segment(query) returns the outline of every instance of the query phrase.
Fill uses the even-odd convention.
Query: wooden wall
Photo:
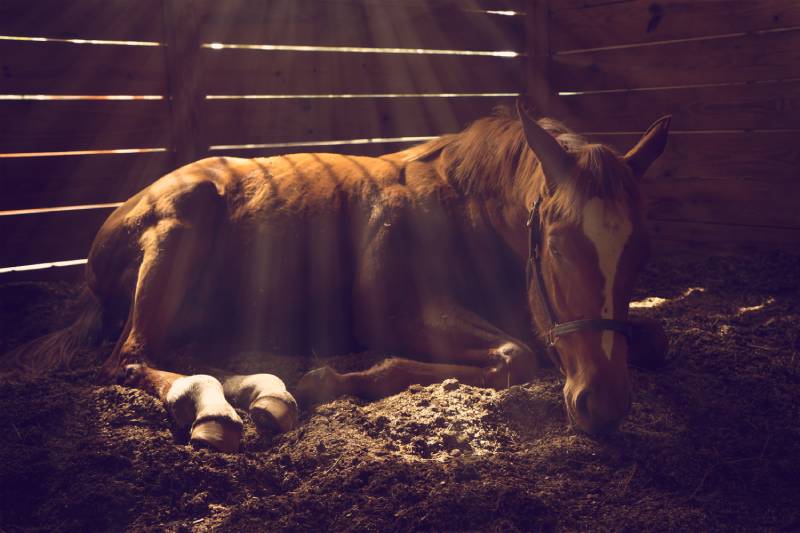
[[[626,151],[649,123],[665,113],[674,115],[668,151],[652,170],[645,186],[657,252],[739,253],[778,248],[800,251],[800,3],[793,0],[226,0],[3,0],[0,4],[0,36],[37,38],[30,40],[0,38],[0,280],[80,275],[81,266],[7,274],[4,267],[84,259],[97,228],[115,205],[172,168],[210,154],[254,156],[309,150],[375,154],[401,149],[419,138],[455,131],[526,89],[539,109]],[[387,53],[387,49],[527,52],[527,58],[445,53]],[[490,13],[509,9],[528,16]]]
[[[0,40],[0,268],[85,258],[94,235],[115,204],[179,165],[209,155],[261,156],[295,151],[319,151],[376,154],[402,149],[418,141],[405,140],[456,131],[524,90],[523,57],[412,52],[418,49],[446,51],[524,52],[524,18],[488,12],[520,10],[522,0],[75,0],[3,0],[0,4],[0,36],[26,37],[38,40]],[[0,274],[0,280],[79,277],[83,265]]]
[[[595,137],[626,151],[653,120],[667,114],[674,115],[668,150],[651,170],[645,188],[657,250],[664,252],[685,251],[696,253],[742,253],[779,248],[800,252],[800,3],[795,0],[620,0],[541,0],[533,13],[547,13],[547,39],[530,43],[540,68],[531,72],[532,86],[542,93],[549,111],[579,131],[596,133]],[[546,71],[545,83],[536,77]]]

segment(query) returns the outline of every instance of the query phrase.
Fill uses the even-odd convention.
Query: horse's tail
[[[33,340],[14,349],[5,355],[0,363],[0,376],[27,378],[37,377],[55,370],[68,368],[80,350],[98,343],[102,340],[103,320],[103,305],[86,285],[73,305],[77,314],[71,325]]]

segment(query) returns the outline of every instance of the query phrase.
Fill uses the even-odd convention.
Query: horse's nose
[[[616,429],[623,418],[628,414],[631,404],[630,393],[611,395],[604,395],[593,390],[588,386],[576,392],[574,399],[573,421],[583,431],[594,434],[603,433]]]
[[[589,407],[589,398],[592,392],[587,388],[585,388],[576,395],[575,402],[576,418],[584,420],[587,420],[591,418]]]

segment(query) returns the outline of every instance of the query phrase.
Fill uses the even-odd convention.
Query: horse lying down
[[[214,157],[191,163],[159,179],[117,208],[100,229],[89,252],[82,313],[73,325],[18,349],[13,361],[29,375],[68,364],[76,349],[90,338],[118,337],[115,348],[102,366],[102,375],[151,392],[163,400],[178,425],[190,431],[191,442],[224,451],[237,450],[243,425],[234,408],[248,409],[260,429],[277,433],[298,425],[298,404],[313,404],[347,393],[373,400],[400,392],[412,384],[429,384],[453,377],[472,386],[502,388],[532,380],[544,365],[555,364],[565,374],[564,399],[569,418],[579,429],[592,433],[614,429],[632,405],[627,362],[660,359],[667,347],[660,325],[627,317],[634,281],[648,255],[648,240],[638,182],[666,145],[669,117],[657,121],[624,157],[603,144],[592,144],[553,120],[534,121],[520,105],[515,116],[507,112],[479,120],[460,133],[446,135],[407,150],[375,158],[316,153],[249,159]],[[399,356],[362,372],[339,373],[326,366],[307,373],[290,393],[274,375],[229,376],[219,371],[189,375],[168,372],[176,339],[221,337],[256,343],[284,353],[345,353],[366,349]],[[224,368],[227,355],[219,352],[210,366]]]

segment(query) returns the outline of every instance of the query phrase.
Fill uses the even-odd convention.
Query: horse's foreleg
[[[474,313],[454,304],[441,303],[428,306],[419,317],[396,321],[397,338],[402,342],[399,349],[415,354],[431,363],[445,363],[449,365],[467,365],[482,368],[485,387],[502,388],[528,381],[534,377],[542,364],[542,359],[525,343],[515,338]]]
[[[296,388],[297,399],[305,406],[328,401],[345,394],[350,394],[369,400],[376,400],[401,392],[412,384],[427,385],[437,383],[449,378],[455,378],[466,384],[476,386],[487,386],[486,372],[480,368],[466,365],[427,363],[401,358],[390,358],[364,371],[341,374],[329,367],[322,367],[308,373],[301,379]]]
[[[269,434],[282,433],[295,428],[299,421],[298,407],[294,398],[287,390],[282,380],[276,376],[269,374],[255,374],[244,376],[230,376],[223,379],[223,388],[225,396],[234,406],[244,410],[248,410],[254,423],[261,432]]]
[[[340,374],[327,366],[307,373],[297,385],[297,394],[302,403],[309,404],[329,400],[343,394],[351,394],[369,399],[376,399],[398,393],[412,384],[428,385],[452,377],[468,385],[500,389],[531,380],[539,366],[539,360],[529,347],[513,338],[474,314],[449,306],[443,311],[430,312],[418,319],[394,319],[395,339],[402,339],[401,343],[386,346],[379,337],[373,338],[369,345],[385,351],[419,354],[425,361],[402,359],[390,359],[365,371]]]
[[[139,388],[154,395],[163,401],[179,430],[188,431],[192,445],[207,447],[224,452],[234,452],[238,450],[242,432],[242,422],[235,410],[226,399],[222,384],[215,377],[200,374],[188,376],[155,369],[143,364],[132,364],[125,367],[120,379],[124,385]]]

